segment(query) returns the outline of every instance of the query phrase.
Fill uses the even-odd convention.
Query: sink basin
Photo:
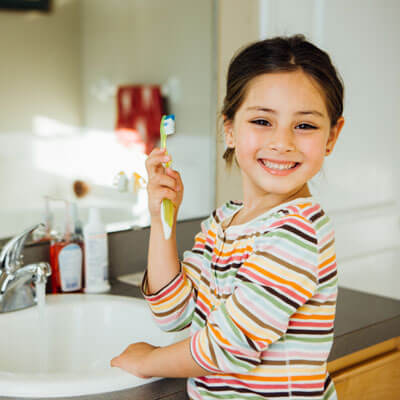
[[[187,332],[173,333],[162,332],[156,325],[145,300],[123,296],[103,295],[64,294],[62,295],[46,295],[46,304],[43,308],[35,307],[10,313],[0,314],[0,396],[29,397],[49,397],[74,396],[108,392],[138,386],[161,378],[141,379],[119,369],[110,367],[110,360],[121,352],[131,343],[142,341],[161,346],[171,344],[187,337]]]

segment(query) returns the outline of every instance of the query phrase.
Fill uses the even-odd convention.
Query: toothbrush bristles
[[[175,133],[175,116],[172,114],[166,116],[163,123],[166,135],[170,135],[174,133]]]

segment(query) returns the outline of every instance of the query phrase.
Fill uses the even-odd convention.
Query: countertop
[[[395,337],[400,336],[400,300],[393,299],[339,287],[339,291],[336,314],[333,345],[328,362],[362,349]],[[102,394],[64,398],[58,399],[97,400],[154,400],[158,399],[169,400],[178,400],[187,399],[186,392],[186,379],[163,379],[145,385],[126,390]],[[118,295],[138,297],[142,297],[139,288],[118,281],[114,281],[109,295]],[[14,399],[9,397],[0,397],[0,400],[9,400]]]

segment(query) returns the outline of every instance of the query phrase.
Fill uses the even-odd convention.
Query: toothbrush
[[[161,205],[161,217],[163,228],[165,240],[167,240],[170,238],[172,229],[174,214],[174,205],[170,199],[163,199]],[[161,144],[161,148],[164,149],[166,148],[166,139],[167,135],[175,134],[175,117],[172,113],[171,115],[164,115],[161,120],[160,128]],[[170,167],[171,161],[167,162],[169,163],[165,163],[164,167]],[[167,155],[167,152],[164,153]]]

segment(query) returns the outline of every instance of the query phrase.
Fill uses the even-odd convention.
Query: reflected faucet
[[[22,256],[22,252],[25,243],[29,235],[38,228],[44,226],[44,224],[36,224],[13,238],[4,246],[0,254],[0,313],[18,310],[36,305],[37,300],[36,293],[36,285],[39,283],[46,283],[48,278],[51,274],[51,270],[50,265],[46,262],[39,262],[23,266]]]

